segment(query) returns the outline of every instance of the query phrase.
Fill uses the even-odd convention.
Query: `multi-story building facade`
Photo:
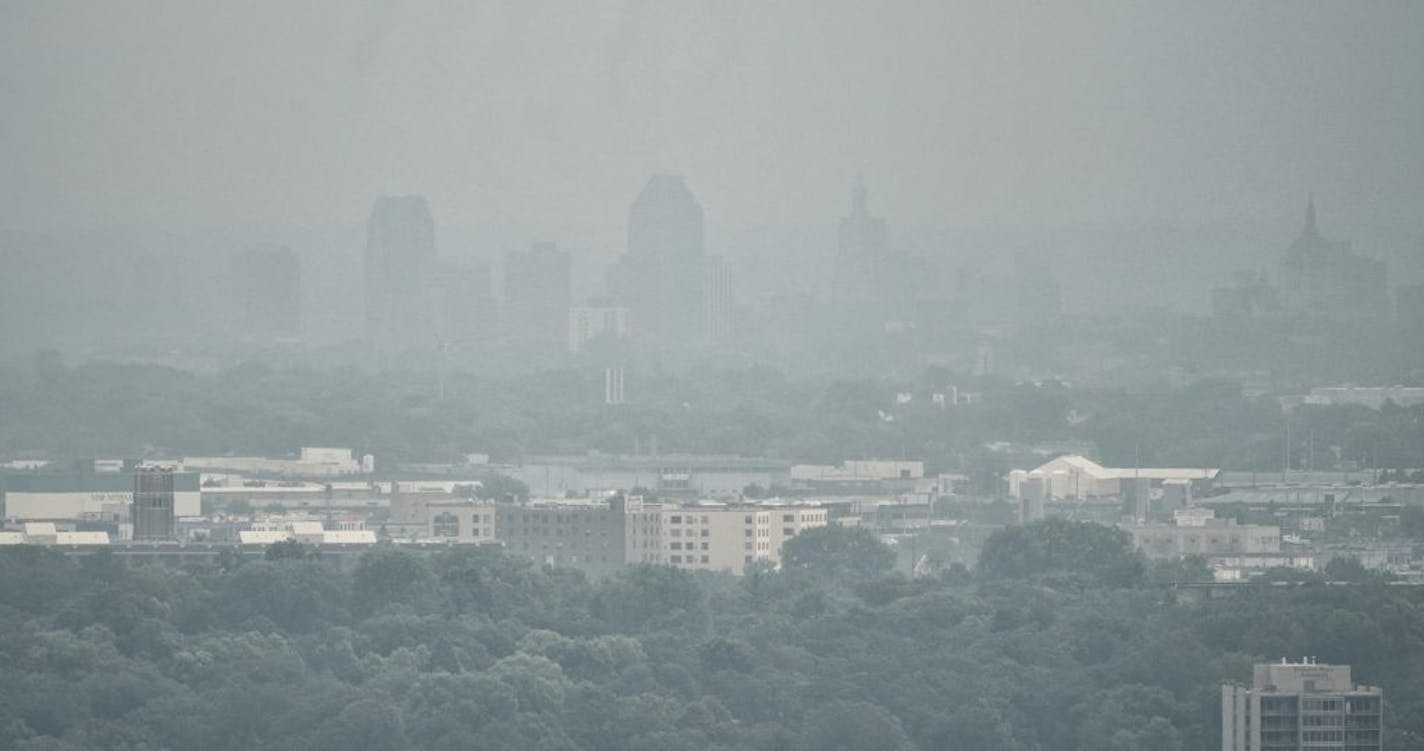
[[[380,197],[374,205],[367,224],[367,242],[364,258],[366,333],[369,340],[380,349],[399,349],[430,341],[432,337],[429,312],[424,296],[425,278],[435,258],[434,220],[425,198],[421,196]]]
[[[495,508],[495,534],[509,553],[532,559],[543,564],[580,569],[591,576],[605,575],[621,569],[628,560],[628,501],[619,496],[607,501],[562,501],[536,502],[525,505],[501,504]]]
[[[610,294],[632,311],[635,341],[654,346],[684,346],[701,342],[706,334],[704,297],[706,268],[704,240],[703,208],[688,188],[683,178],[677,175],[659,174],[652,176],[629,210],[627,251],[609,271]]]
[[[504,265],[503,311],[502,320],[504,332],[519,343],[558,348],[565,340],[571,302],[571,258],[567,252],[559,251],[553,242],[539,242],[526,251],[507,254]]]
[[[1254,668],[1252,686],[1222,685],[1221,747],[1223,751],[1302,751],[1306,750],[1375,751],[1382,749],[1383,713],[1383,691],[1377,687],[1354,685],[1349,665],[1322,665],[1307,657],[1300,663],[1289,662],[1258,664]]]
[[[479,503],[463,500],[451,500],[426,503],[426,537],[431,540],[455,543],[491,543],[496,540],[497,506],[490,503]]]
[[[1191,555],[1209,556],[1222,555],[1256,555],[1281,553],[1281,535],[1279,526],[1263,525],[1239,525],[1229,519],[1210,519],[1208,524],[1150,524],[1124,526],[1132,538],[1134,546],[1150,559],[1171,559]]]
[[[582,351],[593,340],[603,338],[614,340],[620,340],[629,336],[629,308],[609,305],[590,305],[570,308],[568,312],[568,352],[575,353]]]
[[[138,470],[134,475],[132,515],[133,540],[158,540],[175,538],[175,486],[173,469],[165,467],[145,467]]]
[[[761,561],[773,566],[780,566],[782,545],[807,529],[827,524],[827,510],[816,506],[740,505],[698,504],[687,506],[669,506],[661,510],[661,528],[660,553],[655,562],[687,569],[719,571],[741,574],[753,563]]]
[[[777,567],[782,544],[807,529],[826,525],[828,512],[819,506],[753,506],[710,504],[681,505],[646,503],[639,497],[615,497],[607,501],[551,501],[520,505],[499,505],[495,507],[493,533],[509,552],[551,565],[579,568],[593,576],[609,574],[627,565],[643,563],[669,565],[684,569],[743,573],[748,565],[760,560]],[[457,532],[461,520],[442,516],[456,513],[441,506],[431,506],[431,536],[443,528],[455,533],[450,539],[462,541]]]

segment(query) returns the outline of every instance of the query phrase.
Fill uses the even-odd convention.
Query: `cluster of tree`
[[[758,568],[741,578],[642,565],[600,581],[504,555],[495,549],[458,547],[426,557],[396,548],[377,548],[344,569],[297,544],[276,545],[262,561],[229,556],[192,571],[121,563],[103,554],[76,559],[31,546],[0,551],[0,745],[17,749],[466,749],[972,749],[979,751],[1053,749],[1206,749],[1217,742],[1220,682],[1249,680],[1252,662],[1299,654],[1354,665],[1357,680],[1386,687],[1389,749],[1424,749],[1424,605],[1415,591],[1378,584],[1277,587],[1225,599],[1190,602],[1149,581],[1165,572],[1141,565],[1119,532],[1087,524],[1049,522],[1015,529],[989,541],[978,569],[910,580],[889,572],[891,554],[866,532],[840,529],[808,532],[788,544],[783,569]]]
[[[630,452],[656,445],[660,451],[771,456],[797,462],[834,463],[851,458],[894,457],[924,460],[930,470],[967,473],[984,490],[992,489],[1009,465],[1039,459],[986,450],[985,444],[1075,441],[1097,446],[1106,462],[1279,471],[1288,452],[1295,467],[1333,468],[1344,463],[1391,470],[1391,478],[1410,478],[1424,460],[1424,408],[1304,407],[1287,418],[1274,398],[1246,396],[1236,382],[1206,381],[1182,388],[1135,392],[1104,388],[1071,388],[1058,382],[1018,383],[995,377],[967,377],[935,367],[914,378],[871,380],[798,379],[765,367],[631,373],[629,404],[605,405],[599,372],[566,368],[506,377],[457,372],[441,378],[426,373],[305,370],[250,364],[203,376],[159,367],[95,363],[73,368],[48,367],[43,376],[0,370],[0,452],[45,451],[58,456],[216,454],[284,455],[303,445],[350,445],[386,461],[460,461],[473,451],[509,461],[530,453]],[[977,402],[946,408],[933,399],[953,384],[981,395]]]

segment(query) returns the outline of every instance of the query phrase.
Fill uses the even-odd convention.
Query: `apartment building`
[[[1305,750],[1378,751],[1382,749],[1383,719],[1383,691],[1377,687],[1354,685],[1349,665],[1321,665],[1308,657],[1297,663],[1283,660],[1279,663],[1256,664],[1251,687],[1223,684],[1221,698],[1222,724],[1221,751],[1301,751]]]

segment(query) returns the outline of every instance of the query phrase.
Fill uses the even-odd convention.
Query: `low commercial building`
[[[1165,486],[1186,484],[1193,496],[1204,496],[1209,492],[1220,470],[1213,468],[1161,468],[1143,467],[1121,468],[1106,467],[1080,455],[1068,455],[1058,457],[1031,470],[1014,470],[1007,476],[1010,497],[1025,498],[1035,495],[1047,500],[1064,499],[1082,499],[1134,495],[1139,485],[1151,490],[1160,490]]]
[[[1380,751],[1383,747],[1383,692],[1380,688],[1353,684],[1349,665],[1321,665],[1308,657],[1297,663],[1286,661],[1254,665],[1252,686],[1226,685],[1221,686],[1221,747],[1223,751],[1303,751],[1307,749],[1338,749],[1342,751]]]
[[[539,497],[585,496],[609,491],[642,488],[658,498],[696,498],[739,499],[747,486],[755,485],[765,488],[788,483],[790,463],[772,459],[714,455],[664,454],[594,454],[574,456],[536,456],[528,458],[520,467],[511,470],[511,474],[528,486],[532,495]]]
[[[347,475],[368,474],[374,471],[374,457],[368,454],[357,458],[353,449],[343,448],[302,447],[297,458],[233,457],[184,457],[179,465],[187,471],[212,471],[276,475],[294,477],[319,477],[326,478]]]
[[[794,487],[814,492],[831,493],[853,493],[880,492],[895,493],[912,491],[924,476],[923,462],[890,460],[848,460],[839,465],[793,465],[790,469],[790,479]]]
[[[129,521],[134,500],[135,472],[103,472],[99,473],[67,474],[18,473],[0,475],[0,482],[3,486],[4,517],[17,521],[104,519]],[[201,515],[199,475],[195,473],[172,472],[172,512],[175,517],[192,517]]]
[[[1234,520],[1209,519],[1205,523],[1128,525],[1123,528],[1131,535],[1134,546],[1150,559],[1173,559],[1190,555],[1207,556],[1246,556],[1281,553],[1281,536],[1279,527],[1260,525],[1237,525]]]
[[[334,529],[327,529],[322,521],[308,520],[265,520],[253,524],[252,528],[238,532],[239,543],[245,546],[265,546],[284,541],[294,541],[309,545],[321,547],[353,545],[373,545],[378,541],[375,531],[365,529],[359,522],[342,522]]]

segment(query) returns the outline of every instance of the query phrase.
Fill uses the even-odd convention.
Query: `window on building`
[[[447,512],[443,512],[434,517],[432,521],[432,535],[436,537],[459,537],[459,521],[457,515]]]

